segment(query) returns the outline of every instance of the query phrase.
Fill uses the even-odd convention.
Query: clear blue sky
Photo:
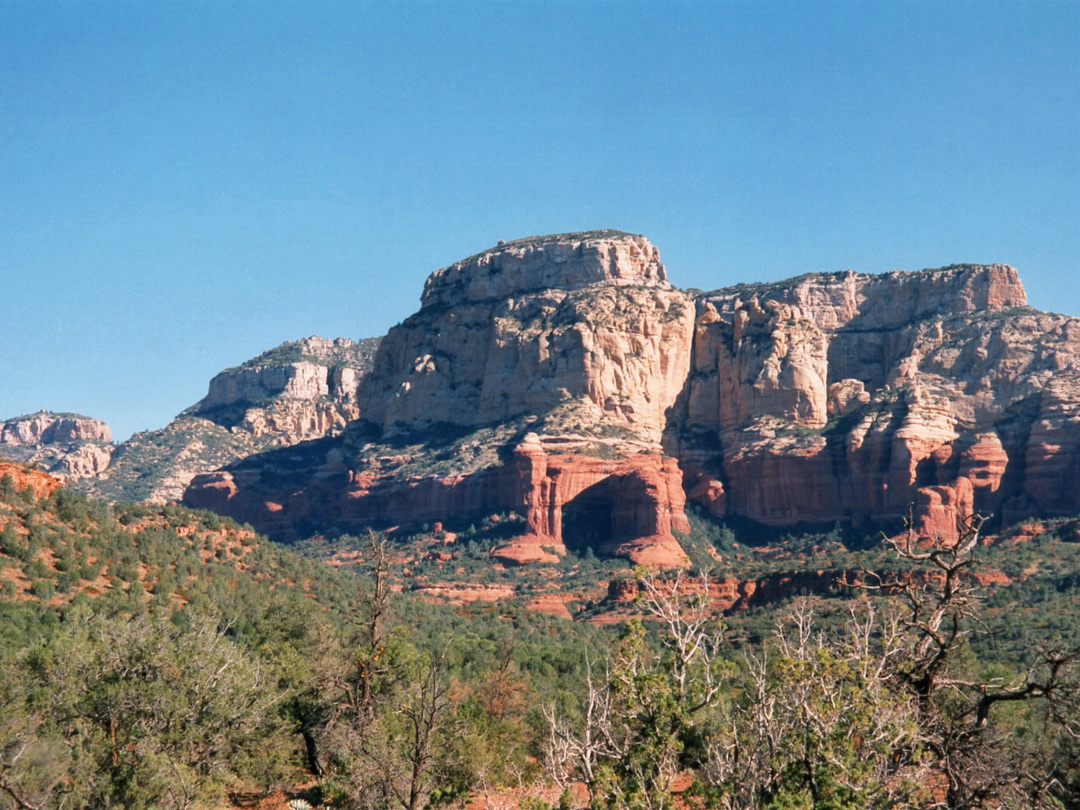
[[[674,284],[704,288],[818,271],[916,269],[958,262],[1006,262],[1019,267],[1034,306],[1080,315],[1080,2],[450,2],[56,2],[4,0],[0,16],[0,419],[39,409],[78,411],[109,421],[117,437],[159,426],[204,395],[210,376],[287,339],[379,335],[415,310],[427,273],[501,240],[543,233],[611,227],[646,234],[659,248]]]

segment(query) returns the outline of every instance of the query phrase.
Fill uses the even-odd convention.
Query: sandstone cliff
[[[360,415],[357,399],[359,381],[368,370],[379,340],[369,339],[356,342],[341,338],[334,340],[312,337],[285,343],[237,367],[223,371],[210,381],[207,397],[180,414],[162,430],[137,433],[116,448],[111,467],[95,477],[78,482],[77,487],[96,496],[116,500],[143,500],[156,503],[178,500],[193,477],[270,448],[289,446],[305,440],[341,433],[347,423]]]
[[[601,436],[605,431],[656,449],[665,425],[666,414],[681,390],[689,365],[694,319],[693,299],[668,284],[657,250],[642,237],[614,232],[596,232],[508,243],[432,274],[425,285],[421,310],[388,333],[360,396],[364,419],[376,425],[382,435],[416,432],[439,424],[474,428],[531,416],[544,420],[543,433]]]
[[[552,561],[568,547],[588,548],[666,566],[684,562],[677,533],[687,531],[684,502],[695,501],[717,517],[737,515],[771,525],[898,520],[914,504],[918,529],[927,537],[951,537],[955,519],[976,509],[1003,520],[1080,513],[1080,493],[1072,483],[1080,463],[1080,320],[1030,310],[1015,269],[1001,265],[971,265],[870,276],[851,272],[805,276],[772,284],[739,285],[693,296],[670,286],[656,249],[643,237],[604,230],[508,242],[430,275],[420,310],[388,333],[354,396],[361,416],[337,436],[250,458],[194,480],[184,500],[244,519],[284,539],[372,526],[412,525],[511,510],[526,518],[527,534],[493,551],[504,562]],[[210,399],[225,404],[242,390],[312,385],[298,368],[290,376],[236,378]]]
[[[642,237],[607,231],[520,240],[504,244],[433,274],[426,283],[420,311],[388,333],[358,394],[362,419],[337,442],[311,449],[320,456],[305,470],[277,454],[198,479],[185,496],[185,502],[239,515],[281,536],[297,536],[315,527],[407,524],[467,518],[485,512],[515,510],[528,516],[529,534],[495,551],[506,562],[549,561],[570,545],[590,545],[640,561],[678,564],[686,559],[671,531],[686,528],[678,462],[662,454],[661,437],[689,370],[694,324],[693,298],[668,284],[657,250]]]
[[[64,480],[73,480],[97,475],[108,467],[114,450],[108,425],[96,419],[77,414],[41,412],[11,419],[0,423],[0,456],[19,462],[35,464]]]
[[[745,285],[700,296],[693,364],[678,416],[669,422],[669,444],[691,473],[693,494],[716,514],[733,513],[774,524],[899,517],[914,502],[921,532],[951,537],[956,516],[978,510],[1012,521],[1031,513],[1073,513],[1080,505],[1075,494],[1047,485],[1077,458],[1067,425],[1070,405],[1080,394],[1076,376],[1080,320],[1030,310],[1016,272],[1007,266],[965,266],[873,277],[851,273],[811,276],[773,285]]]

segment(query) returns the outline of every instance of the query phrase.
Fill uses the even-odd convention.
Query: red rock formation
[[[549,594],[542,594],[532,597],[526,604],[526,609],[532,611],[560,617],[569,620],[573,618],[567,606],[567,596],[563,594],[553,593]]]
[[[1024,492],[1031,507],[1031,513],[1044,516],[1076,514],[1080,509],[1080,422],[1080,377],[1075,370],[1054,376],[1041,395],[1039,413],[1031,428],[1025,451],[1025,483]]]
[[[280,538],[298,537],[298,527],[317,520],[324,525],[417,525],[437,520],[464,519],[500,511],[524,512],[529,533],[493,550],[495,558],[516,564],[557,561],[568,540],[580,548],[588,545],[641,562],[670,567],[686,564],[686,558],[672,531],[689,532],[680,472],[676,460],[647,454],[612,460],[547,454],[533,435],[523,442],[512,463],[470,475],[400,480],[353,473],[325,474],[284,490],[264,487],[256,470],[221,471],[201,476],[185,497],[185,504],[232,515]],[[564,516],[569,509],[573,522],[569,539],[564,532]]]
[[[914,529],[918,535],[930,542],[955,543],[959,536],[958,526],[961,521],[971,516],[974,511],[974,491],[971,482],[966,478],[959,478],[954,485],[926,487],[917,490],[914,508]]]
[[[36,500],[47,497],[64,484],[57,478],[22,464],[15,463],[0,459],[0,479],[10,477],[12,483],[17,490],[30,490]]]
[[[37,464],[63,480],[68,481],[98,475],[109,466],[114,450],[108,425],[96,419],[75,414],[58,414],[43,411],[0,423],[0,453],[16,461]]]
[[[524,565],[532,563],[555,563],[567,552],[565,547],[557,538],[537,535],[529,533],[513,539],[493,549],[491,553],[492,557],[500,562],[511,565]]]
[[[810,276],[775,285],[745,285],[704,295],[699,301],[692,370],[683,400],[685,409],[668,443],[689,472],[690,496],[716,514],[726,511],[776,525],[844,520],[867,516],[899,519],[914,501],[918,526],[928,533],[951,534],[954,517],[973,510],[1011,517],[1080,511],[1080,492],[1066,484],[1080,472],[1080,436],[1073,436],[1073,411],[1080,411],[1080,385],[1073,370],[1080,358],[1080,321],[1022,309],[1026,299],[1015,270],[1004,266],[966,266],[872,277],[851,273]]]
[[[421,310],[389,333],[355,398],[366,423],[306,455],[275,455],[195,480],[185,502],[226,512],[286,538],[312,531],[476,518],[492,512],[514,511],[526,517],[528,532],[496,549],[496,558],[509,563],[553,561],[567,548],[590,548],[668,567],[686,562],[674,534],[689,529],[682,509],[688,496],[718,518],[731,513],[769,524],[901,519],[914,502],[917,529],[929,538],[953,536],[955,520],[976,511],[1010,518],[1080,511],[1080,320],[1028,310],[1016,271],[1003,265],[964,265],[914,273],[810,275],[770,285],[741,285],[692,297],[669,286],[656,249],[641,237],[604,232],[523,240],[500,246],[431,274]]]

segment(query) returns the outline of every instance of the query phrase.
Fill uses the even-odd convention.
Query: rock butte
[[[59,414],[42,411],[37,413],[0,422],[0,455],[15,461],[38,464],[63,481],[98,475],[109,466],[114,450],[108,425],[96,419],[76,414]]]
[[[504,563],[552,562],[569,547],[585,547],[664,567],[686,562],[676,534],[688,530],[684,507],[688,498],[716,516],[738,515],[771,525],[899,520],[914,503],[917,530],[927,537],[953,538],[956,518],[977,510],[1007,523],[1026,517],[1080,513],[1080,375],[1080,319],[1030,310],[1015,269],[1002,265],[970,265],[871,276],[846,271],[691,294],[670,286],[657,250],[642,236],[602,231],[509,242],[431,274],[418,312],[388,332],[355,393],[359,418],[338,438],[251,457],[226,469],[195,477],[184,502],[230,514],[285,540],[311,532],[470,519],[511,510],[525,518],[528,532],[493,551]],[[456,469],[404,472],[403,460],[448,455]]]

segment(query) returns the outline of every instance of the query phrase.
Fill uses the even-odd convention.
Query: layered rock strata
[[[279,465],[290,463],[279,456],[199,478],[185,496],[186,502],[238,515],[279,536],[298,536],[316,526],[416,525],[437,520],[467,519],[489,512],[515,511],[527,517],[528,534],[494,551],[504,562],[554,561],[570,545],[591,546],[644,562],[680,564],[686,559],[671,530],[687,530],[679,464],[661,453],[661,436],[689,369],[694,313],[692,297],[668,285],[657,250],[642,237],[610,231],[507,243],[433,274],[425,287],[421,310],[388,333],[358,394],[363,421],[296,478]],[[440,473],[432,446],[447,436],[460,436],[451,474]],[[497,452],[484,454],[493,441],[478,433],[489,426],[518,422],[523,428],[497,440]],[[412,455],[394,449],[413,442]]]
[[[361,415],[356,397],[359,382],[367,371],[379,340],[352,341],[342,338],[331,340],[313,337],[285,343],[237,367],[222,371],[210,381],[206,397],[180,414],[162,430],[137,433],[116,448],[111,468],[76,485],[94,496],[115,500],[141,500],[160,503],[179,500],[193,477],[270,448],[292,446],[299,442],[341,433],[347,424]]]
[[[676,536],[688,530],[683,503],[694,500],[716,517],[737,515],[768,524],[899,521],[913,504],[916,529],[930,540],[954,537],[956,520],[977,511],[1003,519],[1080,513],[1080,491],[1072,484],[1080,470],[1080,320],[1030,310],[1015,269],[1002,265],[961,265],[912,273],[811,275],[773,284],[741,285],[692,296],[669,285],[657,252],[643,237],[608,231],[512,241],[433,273],[425,285],[421,309],[388,333],[355,395],[361,416],[340,436],[288,454],[271,453],[194,480],[185,502],[231,514],[281,536],[460,519],[510,510],[526,517],[528,533],[494,550],[503,562],[551,562],[568,547],[589,548],[649,563],[676,565],[685,561]]]
[[[361,412],[384,436],[448,425],[473,428],[530,416],[543,416],[547,434],[563,430],[598,433],[605,427],[656,448],[666,423],[666,413],[680,392],[689,366],[694,320],[693,299],[667,283],[656,249],[642,237],[601,232],[544,240],[514,241],[432,274],[425,286],[421,310],[386,334],[360,398]]]
[[[773,524],[899,517],[914,503],[919,530],[928,536],[953,537],[956,519],[977,510],[1010,519],[1028,512],[1070,512],[1080,506],[1075,495],[1048,487],[1048,480],[1076,461],[1075,447],[1068,447],[1070,403],[1080,397],[1076,376],[1080,321],[1030,310],[1016,272],[1010,267],[963,265],[940,270],[868,276],[851,273],[810,276],[775,285],[742,285],[699,297],[694,356],[680,415],[671,422],[670,440],[688,472],[692,494],[716,513],[735,513]]]
[[[0,455],[15,461],[35,464],[63,480],[74,480],[98,475],[109,466],[114,449],[108,425],[102,421],[77,414],[41,412],[11,419],[0,424]]]

